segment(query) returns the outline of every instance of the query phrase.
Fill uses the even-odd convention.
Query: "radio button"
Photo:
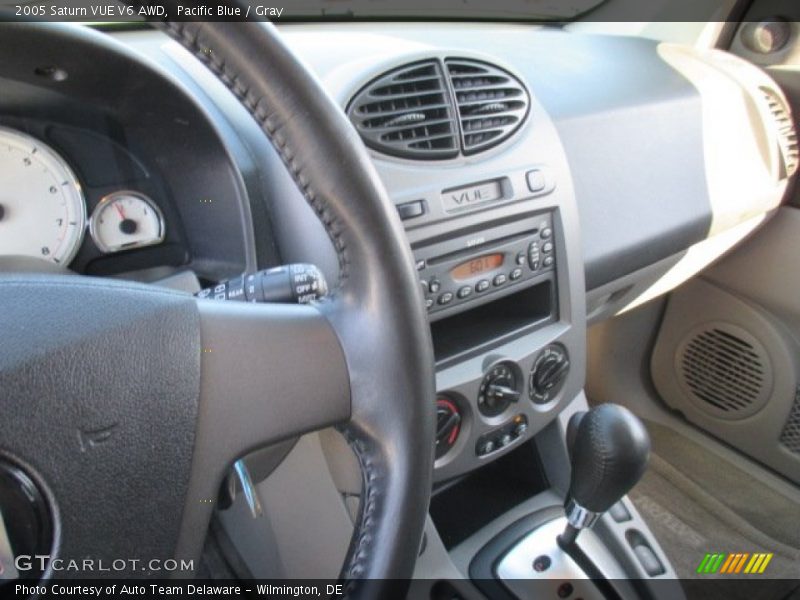
[[[522,251],[517,254],[516,259],[516,263],[521,266],[524,265],[526,261],[526,257],[525,252],[522,252]]]
[[[478,293],[486,291],[489,288],[490,284],[488,280],[481,280],[476,284],[475,289]]]
[[[545,253],[549,253],[553,251],[553,246],[552,242],[547,242],[542,246],[542,251]]]
[[[457,295],[458,298],[461,299],[465,298],[471,295],[473,290],[471,286],[463,286],[458,290]]]
[[[438,293],[441,287],[441,285],[439,281],[435,279],[434,279],[429,282],[428,286],[429,292],[434,294]]]
[[[543,262],[543,266],[546,267],[544,268],[552,266],[554,262],[554,260],[552,256],[546,256]]]
[[[510,280],[515,281],[519,279],[522,276],[523,272],[521,268],[514,268],[509,275]]]
[[[494,277],[493,281],[493,285],[496,287],[500,286],[506,283],[507,279],[506,275],[504,274],[499,274]]]
[[[551,238],[552,236],[552,229],[548,228],[546,228],[541,231],[541,237],[546,240]]]
[[[445,305],[449,303],[453,300],[453,293],[449,292],[444,292],[438,299],[438,304],[443,305]]]

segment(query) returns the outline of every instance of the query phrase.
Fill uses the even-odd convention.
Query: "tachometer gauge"
[[[80,247],[84,235],[86,215],[85,202],[79,182],[68,165],[55,151],[29,135],[9,129],[0,127],[0,255],[11,255],[35,257],[64,265],[69,264]]]
[[[151,199],[141,193],[132,191],[119,191],[104,197],[93,212],[90,221],[90,233],[95,243],[101,251],[108,253],[160,243],[164,239],[165,231],[163,215]]]

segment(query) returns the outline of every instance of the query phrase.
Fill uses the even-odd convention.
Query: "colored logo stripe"
[[[759,553],[754,555],[743,572],[746,573],[758,574],[763,573],[773,554]]]
[[[706,553],[700,564],[697,568],[696,572],[702,574],[713,574],[717,573],[724,574],[759,574],[764,573],[773,556],[773,553],[733,553],[729,554],[725,553]]]
[[[727,555],[723,553],[719,553],[709,554],[707,553],[698,568],[696,573],[704,573],[709,574],[716,573],[722,564]]]

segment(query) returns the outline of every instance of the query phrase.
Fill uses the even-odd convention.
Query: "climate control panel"
[[[570,372],[571,364],[566,345],[557,341],[547,343],[516,361],[499,354],[482,362],[479,376],[467,387],[448,388],[437,396],[436,470],[463,472],[484,463],[487,458],[501,455],[509,447],[529,438],[544,427],[555,414]]]
[[[509,446],[518,440],[522,438],[528,429],[528,418],[523,414],[518,414],[508,423],[500,427],[482,435],[477,439],[475,447],[475,452],[478,457],[484,457]]]

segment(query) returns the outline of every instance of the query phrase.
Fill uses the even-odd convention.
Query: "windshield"
[[[99,3],[93,0],[75,0],[67,4],[58,0],[0,0],[0,17],[7,15],[16,20],[60,20],[101,23],[127,23],[140,21],[144,18],[167,18],[178,21],[187,19],[236,21],[257,18],[265,18],[273,21],[328,20],[438,20],[527,21],[567,21],[577,18],[608,0],[383,0],[292,0],[288,2],[264,2],[257,0],[241,3],[242,8],[231,8],[214,1],[200,3],[189,0],[180,0],[164,5],[154,3],[143,9],[136,9],[121,2]]]
[[[364,19],[426,19],[515,20],[571,20],[606,2],[608,0],[575,0],[565,1],[543,0],[497,0],[490,2],[483,0],[442,0],[435,2],[428,0],[406,0],[402,2],[391,0],[296,0],[286,6],[283,14],[283,18],[322,18],[339,19],[343,18]]]

